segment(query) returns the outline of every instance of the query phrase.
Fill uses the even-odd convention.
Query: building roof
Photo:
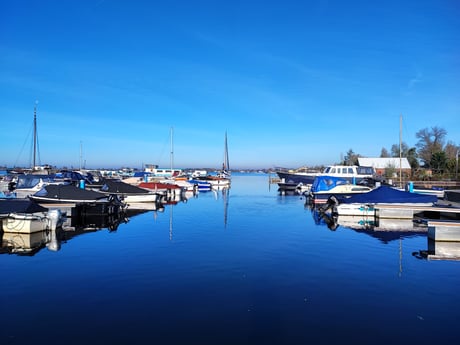
[[[358,160],[360,166],[371,166],[375,169],[383,169],[391,167],[398,169],[412,169],[407,158],[392,157],[384,158],[364,158],[360,157]],[[400,165],[401,162],[401,167]]]

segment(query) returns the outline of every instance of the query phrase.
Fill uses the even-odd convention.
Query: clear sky
[[[220,167],[223,159],[224,137],[227,132],[231,168],[257,168],[310,166],[336,163],[350,150],[367,157],[378,157],[382,149],[399,143],[401,114],[403,119],[402,138],[411,148],[417,141],[415,134],[420,129],[438,126],[447,130],[447,139],[460,145],[460,4],[459,0],[337,1],[244,0],[124,1],[95,0],[17,1],[0,0],[0,165],[30,165],[34,105],[37,100],[39,163],[78,168],[81,160],[87,168],[118,167],[142,167],[146,162],[168,167],[170,163],[170,129],[173,128],[174,167]]]

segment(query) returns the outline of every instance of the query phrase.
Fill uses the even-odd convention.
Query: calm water
[[[456,344],[460,336],[457,318],[460,306],[460,261],[431,261],[417,258],[412,253],[427,249],[428,243],[425,234],[418,235],[365,233],[342,227],[332,231],[322,222],[317,223],[300,196],[279,196],[275,185],[268,186],[268,175],[234,175],[231,189],[228,194],[208,192],[159,212],[150,211],[131,217],[114,231],[106,229],[66,235],[61,242],[59,251],[50,251],[45,247],[32,256],[0,254],[1,288],[0,344],[216,344],[401,344]]]

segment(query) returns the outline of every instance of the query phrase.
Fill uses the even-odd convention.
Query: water
[[[106,229],[65,235],[58,252],[43,248],[31,256],[0,254],[1,290],[0,344],[48,343],[55,344],[324,344],[452,343],[458,339],[457,318],[459,308],[460,262],[419,260],[413,253],[428,249],[426,234],[383,236],[342,227],[332,231],[322,222],[317,223],[300,196],[279,196],[275,185],[269,186],[267,174],[234,175],[229,194],[208,192],[173,206],[167,206],[163,212],[150,211],[131,217],[114,231]]]

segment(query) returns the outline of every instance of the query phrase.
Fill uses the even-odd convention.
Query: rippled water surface
[[[132,216],[114,231],[105,229],[64,236],[57,252],[44,247],[31,256],[0,254],[1,288],[0,344],[196,344],[410,344],[452,344],[458,341],[458,313],[460,306],[460,262],[447,260],[430,261],[413,254],[428,249],[426,233],[359,231],[340,226],[334,231],[315,217],[300,196],[280,196],[275,185],[268,185],[268,174],[234,175],[231,190],[204,193],[173,206],[166,206],[163,212],[151,211]]]

